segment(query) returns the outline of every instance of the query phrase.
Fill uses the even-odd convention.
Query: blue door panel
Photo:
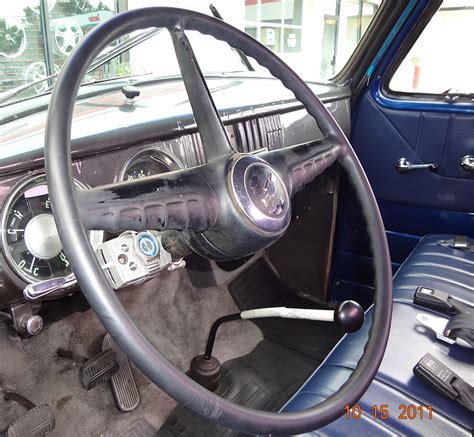
[[[394,273],[413,249],[423,235],[435,233],[448,233],[474,236],[474,175],[462,169],[460,163],[462,157],[469,154],[474,155],[474,114],[387,108],[374,100],[370,90],[360,99],[353,121],[351,141],[372,185],[379,204],[386,229],[392,260],[392,268]],[[332,300],[353,298],[366,305],[370,301],[373,291],[372,285],[373,277],[371,253],[367,238],[366,227],[354,194],[349,184],[344,181],[341,185],[341,193],[332,277]],[[425,169],[400,174],[395,167],[396,162],[403,157],[414,163],[437,163],[440,169],[435,173]]]
[[[441,169],[442,175],[453,178],[457,178],[470,179],[471,183],[471,189],[474,189],[474,173],[465,172],[460,165],[461,158],[467,155],[474,155],[474,115],[462,114],[450,114],[448,119],[449,121],[448,126],[447,145],[441,164]]]
[[[474,214],[465,212],[449,211],[431,208],[417,207],[400,204],[386,202],[382,201],[379,204],[386,229],[397,232],[401,238],[413,238],[414,236],[421,237],[427,234],[447,233],[474,236]]]
[[[462,157],[468,154],[474,154],[474,116],[467,114],[448,114],[397,110],[379,107],[369,94],[365,94],[361,100],[353,122],[352,143],[363,165],[379,201],[387,201],[407,205],[422,206],[434,209],[462,211],[474,211],[474,174],[467,172],[461,168],[460,163]],[[420,170],[404,173],[396,172],[395,163],[403,157],[414,163],[437,163],[440,167],[437,173],[426,170]]]

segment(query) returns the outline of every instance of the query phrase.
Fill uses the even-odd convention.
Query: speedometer
[[[178,170],[180,166],[175,158],[163,151],[156,148],[146,148],[133,155],[127,162],[121,172],[120,176],[120,180],[124,181],[138,179],[171,171]]]
[[[19,186],[15,190],[7,200],[3,210],[2,227],[3,233],[2,244],[5,257],[13,270],[24,280],[30,283],[61,276],[66,276],[72,273],[70,264],[62,248],[52,212],[45,176],[41,175],[28,180]]]

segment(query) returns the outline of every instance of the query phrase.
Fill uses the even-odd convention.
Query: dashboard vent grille
[[[282,148],[284,146],[283,137],[283,129],[279,113],[274,115],[257,118],[247,120],[237,123],[236,127],[236,131],[240,152],[251,152],[263,148],[267,148],[271,150]]]
[[[192,133],[194,134],[186,135],[180,137],[180,141],[181,145],[180,150],[181,160],[185,163],[187,167],[192,167],[204,164],[206,161],[204,148],[199,133]]]

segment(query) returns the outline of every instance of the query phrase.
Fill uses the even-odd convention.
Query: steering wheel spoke
[[[102,186],[86,190],[77,190],[76,195],[82,220],[86,228],[90,230],[97,229],[115,232],[130,230],[140,231],[149,230],[186,230],[200,232],[210,229],[215,221],[217,213],[217,201],[213,190],[204,180],[199,173],[199,169],[187,169],[166,174],[148,177],[140,179]]]
[[[223,124],[220,118],[212,97],[191,45],[184,31],[179,26],[170,30],[172,40],[181,73],[190,102],[194,115],[200,136],[204,146],[206,157],[209,162],[221,156],[231,154],[233,150]]]
[[[340,145],[337,141],[330,139],[325,139],[324,141],[312,142],[276,150],[263,152],[257,155],[271,165],[281,176],[286,186],[290,197],[302,189],[316,177],[322,173],[339,159],[344,152],[344,147]]]

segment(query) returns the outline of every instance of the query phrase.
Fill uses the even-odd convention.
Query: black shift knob
[[[121,91],[125,96],[125,97],[130,100],[140,95],[140,89],[135,86],[131,85],[127,85],[122,87]]]
[[[356,302],[351,300],[347,300],[339,303],[336,308],[335,311],[334,319],[339,326],[343,331],[347,333],[351,333],[359,330],[362,326],[364,322],[364,311],[362,307]]]

